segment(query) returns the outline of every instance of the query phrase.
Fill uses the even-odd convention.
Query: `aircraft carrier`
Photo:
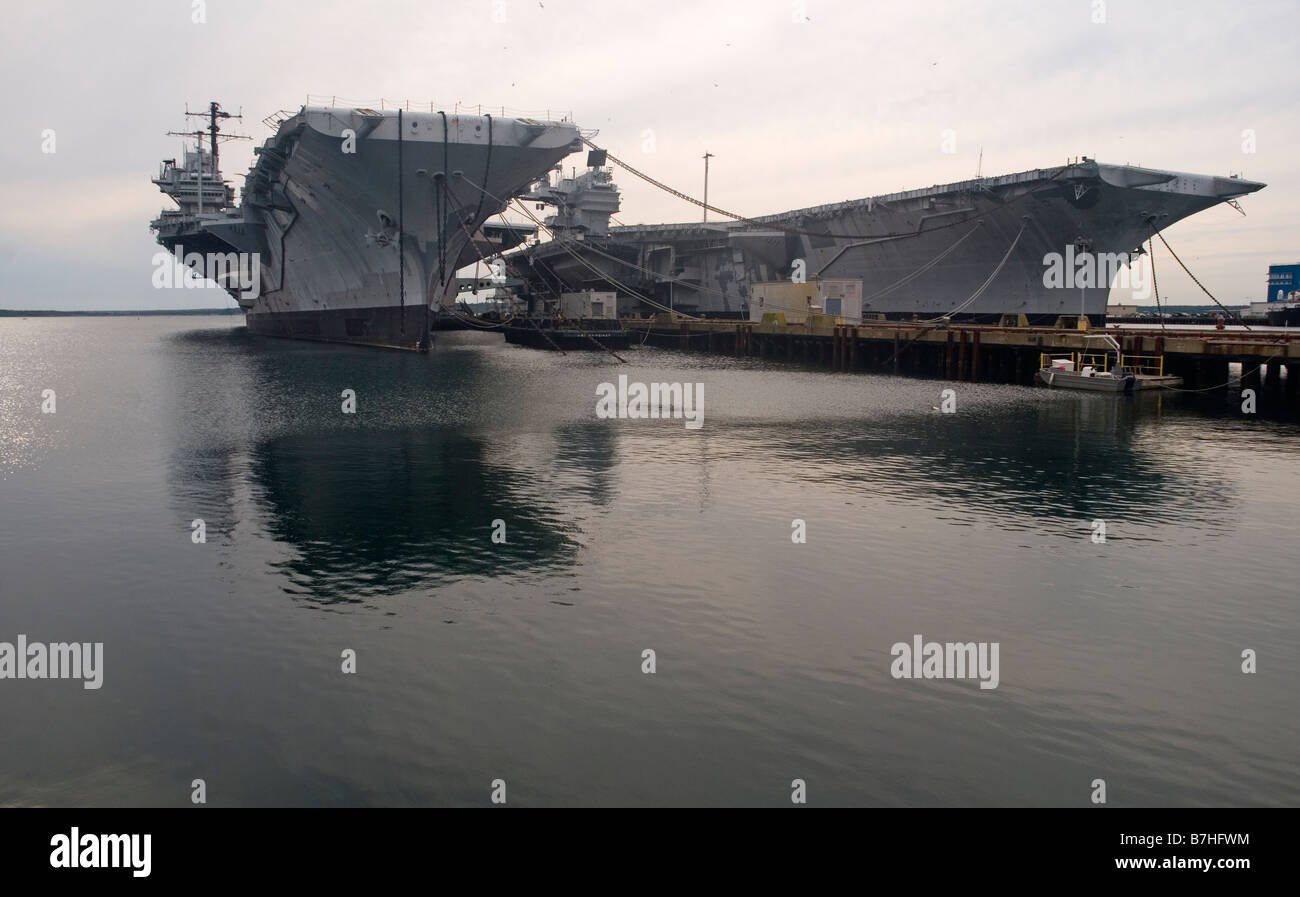
[[[1044,277],[1048,255],[1120,254],[1127,263],[1155,233],[1188,216],[1261,189],[1265,184],[1241,179],[1099,163],[1086,157],[1058,166],[794,210],[755,218],[708,219],[685,223],[610,227],[610,216],[619,210],[619,194],[604,151],[594,150],[586,171],[566,177],[557,172],[538,182],[524,200],[557,210],[543,222],[554,238],[507,254],[509,274],[524,280],[530,308],[544,307],[566,291],[617,291],[619,314],[671,311],[708,317],[751,317],[761,285],[789,281],[830,284],[860,300],[860,317],[869,320],[941,319],[992,323],[1056,324],[1063,316],[1103,324],[1111,280],[1083,288],[1063,288]]]
[[[151,222],[159,243],[194,267],[203,259],[220,258],[220,271],[204,270],[234,296],[245,312],[249,331],[268,335],[426,350],[433,316],[455,304],[457,268],[517,243],[527,231],[504,224],[495,228],[484,224],[567,154],[581,147],[582,136],[573,122],[390,109],[306,107],[267,118],[275,133],[256,150],[239,206],[218,165],[222,119],[233,117],[214,102],[205,114],[210,149],[203,151],[203,130],[192,133],[197,145],[180,159],[165,160],[154,183],[178,204]],[[257,274],[241,282],[234,270],[241,261]]]

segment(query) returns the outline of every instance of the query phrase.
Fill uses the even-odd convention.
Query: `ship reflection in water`
[[[241,336],[216,338],[242,356],[233,382],[227,377],[219,392],[230,399],[214,406],[234,416],[214,415],[213,391],[197,383],[185,384],[177,395],[203,399],[182,413],[195,412],[176,432],[187,435],[171,459],[176,504],[197,511],[215,540],[253,521],[288,550],[269,564],[284,576],[283,591],[316,603],[359,602],[421,586],[434,587],[461,577],[521,575],[572,565],[583,542],[573,501],[598,509],[612,499],[610,472],[615,465],[614,432],[597,420],[551,424],[547,433],[504,434],[491,428],[490,414],[500,401],[483,397],[493,378],[465,351],[434,359],[394,359],[378,353],[309,345],[285,352],[286,343]],[[358,411],[345,415],[338,383],[355,393]],[[203,343],[215,337],[202,333],[182,338]],[[183,365],[176,370],[182,378],[194,370]],[[243,400],[259,411],[249,418]],[[248,439],[229,438],[242,430]]]
[[[320,602],[355,600],[424,585],[433,586],[457,576],[516,574],[572,563],[579,547],[565,531],[561,512],[522,474],[490,466],[485,444],[457,434],[422,430],[373,433],[339,433],[327,440],[309,436],[287,436],[257,445],[252,454],[250,475],[268,511],[268,535],[295,548],[292,556],[278,564],[289,579],[285,590]]]

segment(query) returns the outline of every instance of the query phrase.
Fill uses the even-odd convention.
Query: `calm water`
[[[944,382],[810,371],[763,362],[641,348],[622,367],[603,354],[551,354],[506,346],[492,334],[447,334],[430,356],[255,339],[225,318],[0,319],[0,640],[104,642],[104,686],[96,692],[71,681],[0,680],[0,805],[186,805],[192,778],[206,780],[210,805],[488,805],[492,779],[506,780],[510,805],[789,804],[792,779],[805,779],[810,805],[1086,805],[1098,777],[1112,805],[1300,805],[1300,609],[1296,600],[1299,427],[1181,396],[1121,399],[1006,386],[957,384],[958,413],[934,413]],[[704,382],[705,427],[691,432],[678,421],[605,421],[594,417],[596,385],[625,372],[631,380]],[[973,680],[894,680],[889,648],[917,633],[938,641],[998,641],[1001,685],[982,691]],[[57,414],[40,414],[41,390],[56,390]],[[1258,652],[1258,674],[1241,673],[1244,648]],[[340,392],[356,390],[357,414],[342,415]],[[791,543],[792,519],[807,521],[807,544]],[[1106,544],[1089,539],[1095,518],[1107,520]],[[194,518],[206,521],[207,544],[190,541]],[[507,523],[507,544],[491,543],[495,518]],[[343,650],[356,651],[356,675],[341,672]],[[643,650],[655,650],[657,673],[642,674]]]

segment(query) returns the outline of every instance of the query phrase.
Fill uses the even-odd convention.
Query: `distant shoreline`
[[[50,317],[73,316],[150,316],[237,315],[242,314],[242,308],[228,308],[181,309],[161,310],[22,310],[0,309],[0,317]]]

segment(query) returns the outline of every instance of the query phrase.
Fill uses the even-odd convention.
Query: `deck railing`
[[[1046,369],[1052,366],[1053,361],[1067,360],[1072,362],[1074,371],[1081,371],[1084,366],[1091,366],[1098,371],[1111,371],[1110,361],[1114,357],[1107,353],[1081,352],[1068,353],[1040,353],[1040,368]],[[1163,376],[1164,355],[1138,355],[1120,354],[1118,370],[1122,373],[1131,373],[1144,376]]]
[[[1107,353],[1095,352],[1076,352],[1065,353],[1040,353],[1040,367],[1046,369],[1051,367],[1053,361],[1062,360],[1068,360],[1072,362],[1074,371],[1080,371],[1085,367],[1089,366],[1098,371],[1110,371],[1110,357]]]

